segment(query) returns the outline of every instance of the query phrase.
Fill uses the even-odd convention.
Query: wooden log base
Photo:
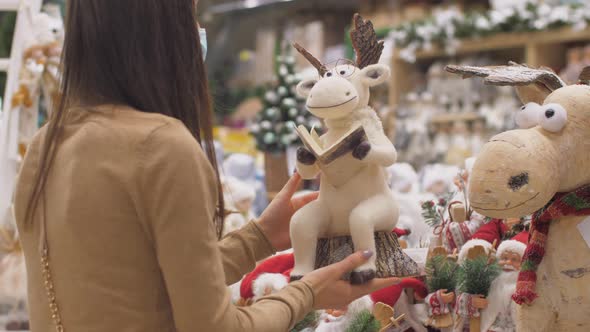
[[[377,269],[375,275],[378,278],[419,276],[419,269],[417,263],[402,251],[396,235],[390,232],[375,232],[376,258],[376,265]],[[316,269],[338,262],[342,260],[354,252],[354,248],[351,236],[339,236],[331,238],[319,238],[316,253]],[[350,273],[343,276],[343,280],[350,280]]]

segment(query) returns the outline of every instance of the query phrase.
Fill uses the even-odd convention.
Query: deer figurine
[[[386,66],[378,63],[383,47],[383,41],[378,41],[371,22],[364,20],[356,13],[353,20],[354,27],[350,34],[357,57],[356,63],[338,65],[330,70],[298,44],[294,44],[295,48],[318,69],[320,78],[301,82],[297,87],[298,94],[307,98],[306,106],[312,114],[324,120],[327,131],[320,139],[323,146],[329,146],[336,142],[353,127],[360,124],[365,130],[367,139],[359,143],[352,151],[353,162],[363,163],[363,168],[343,184],[337,186],[332,184],[325,174],[321,175],[319,198],[298,211],[292,218],[290,232],[296,263],[290,277],[295,281],[316,268],[316,253],[318,238],[329,238],[339,236],[350,236],[355,250],[372,250],[375,254],[368,262],[351,273],[350,280],[353,284],[365,283],[376,277],[376,261],[375,232],[391,232],[396,225],[399,213],[397,204],[387,183],[386,168],[396,162],[397,154],[396,149],[384,133],[381,122],[376,113],[369,105],[370,88],[385,82],[390,77],[390,69]],[[313,179],[321,172],[315,156],[307,149],[303,147],[297,151],[297,172],[305,179]],[[409,259],[398,248],[389,248],[396,251],[402,261]]]
[[[469,199],[474,210],[487,216],[498,218],[518,217],[533,214],[529,243],[524,255],[515,293],[512,298],[518,303],[517,330],[534,332],[551,331],[590,331],[590,212],[590,87],[588,83],[590,67],[585,68],[580,77],[579,84],[567,86],[558,76],[548,69],[534,69],[511,62],[509,66],[487,67],[447,66],[447,71],[469,77],[474,76],[483,77],[486,84],[515,86],[520,98],[525,105],[516,113],[516,121],[520,128],[499,134],[486,143],[477,158],[470,178]]]

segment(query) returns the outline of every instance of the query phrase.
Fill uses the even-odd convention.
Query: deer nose
[[[516,191],[524,186],[529,183],[529,174],[525,172],[522,173],[511,177],[509,178],[508,185],[512,191]]]

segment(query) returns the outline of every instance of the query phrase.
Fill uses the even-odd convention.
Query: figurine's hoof
[[[299,280],[303,278],[303,275],[291,275],[290,278],[290,282],[298,281]]]
[[[376,274],[375,270],[371,269],[369,270],[355,271],[351,272],[350,279],[351,284],[359,285],[362,284],[366,283],[375,278]]]

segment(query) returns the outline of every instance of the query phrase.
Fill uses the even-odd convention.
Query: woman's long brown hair
[[[26,224],[31,225],[52,164],[55,157],[64,118],[71,106],[106,104],[125,105],[144,112],[160,113],[181,120],[205,150],[212,167],[217,171],[212,129],[212,116],[206,71],[203,62],[196,17],[196,0],[67,0],[64,47],[61,62],[62,68],[61,95],[48,122],[46,136],[42,146],[40,163],[27,209]],[[218,174],[218,204],[215,222],[219,236],[222,232],[224,203]]]

